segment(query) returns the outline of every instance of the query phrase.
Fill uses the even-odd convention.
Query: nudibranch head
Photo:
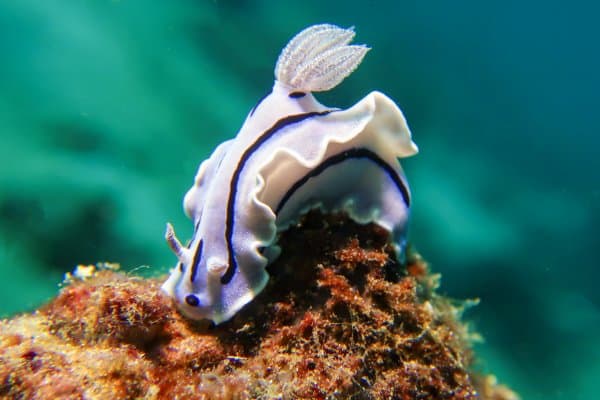
[[[400,254],[403,250],[411,196],[398,159],[418,152],[402,113],[391,99],[375,91],[345,111],[321,105],[311,93],[334,88],[358,66],[369,49],[363,45],[349,45],[355,31],[326,24],[310,27],[296,35],[283,50],[276,64],[274,89],[252,109],[236,137],[219,145],[208,159],[201,163],[192,186],[184,198],[184,209],[194,223],[194,233],[187,247],[181,244],[168,224],[165,239],[179,260],[162,289],[175,300],[183,315],[195,319],[208,319],[218,324],[229,319],[264,289],[269,277],[264,267],[277,255],[277,232],[287,227],[306,211],[317,206],[326,211],[343,211],[360,223],[375,222],[388,230]]]
[[[176,236],[171,224],[167,224],[165,236],[167,243],[178,259],[178,263],[176,268],[171,274],[169,278],[163,285],[163,289],[173,297],[179,306],[181,312],[188,317],[196,319],[201,319],[208,315],[213,304],[201,294],[193,293],[192,280],[189,280],[189,284],[185,284],[184,275],[185,270],[190,270],[193,264],[197,262],[195,254],[191,254],[191,250],[182,245]],[[200,243],[200,250],[204,247]]]

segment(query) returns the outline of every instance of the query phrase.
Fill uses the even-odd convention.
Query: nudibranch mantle
[[[389,230],[399,255],[403,252],[410,201],[409,188],[397,158],[411,156],[418,151],[402,113],[393,101],[380,92],[373,92],[345,111],[321,105],[311,93],[334,88],[359,65],[368,50],[366,46],[349,44],[355,35],[353,30],[324,24],[309,27],[294,37],[281,53],[275,69],[276,80],[271,93],[261,100],[249,114],[236,137],[219,145],[208,159],[201,163],[193,185],[184,198],[184,209],[194,223],[194,232],[188,246],[183,246],[176,237],[171,224],[167,225],[166,240],[180,261],[161,288],[176,301],[182,313],[191,319],[208,319],[218,324],[229,319],[264,288],[269,277],[264,267],[279,253],[276,244],[277,232],[286,228],[310,208],[320,207],[326,211],[344,211],[353,219],[361,223],[374,222]]]

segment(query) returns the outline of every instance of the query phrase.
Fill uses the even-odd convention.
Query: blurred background
[[[295,33],[310,24],[326,22],[356,27],[358,42],[373,46],[360,68],[337,89],[317,96],[324,104],[347,107],[375,89],[385,92],[403,107],[421,154],[403,161],[413,192],[412,243],[443,277],[441,292],[456,298],[480,298],[482,303],[466,314],[486,340],[477,346],[480,368],[493,373],[527,399],[598,399],[597,381],[600,376],[600,164],[599,157],[600,55],[598,19],[600,6],[585,1],[367,1],[242,1],[172,0],[168,2],[90,0],[82,1],[6,0],[0,6],[0,317],[34,309],[55,294],[64,274],[78,264],[108,260],[147,275],[164,274],[176,261],[162,240],[166,221],[172,221],[182,239],[190,237],[192,228],[180,206],[200,161],[220,142],[234,136],[251,107],[272,86],[272,70],[280,50]]]

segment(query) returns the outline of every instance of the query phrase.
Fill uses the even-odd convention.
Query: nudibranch
[[[332,89],[356,69],[369,49],[363,45],[349,45],[355,34],[353,29],[344,29],[327,23],[310,27],[297,34],[281,52],[275,67],[275,81],[272,91],[251,110],[236,137],[219,145],[208,159],[200,164],[193,186],[184,197],[184,210],[194,223],[194,232],[188,246],[181,245],[169,223],[165,237],[179,261],[161,289],[173,298],[184,315],[193,319],[208,319],[218,324],[229,319],[264,288],[269,278],[265,266],[278,254],[277,233],[294,223],[302,214],[317,206],[328,212],[343,211],[359,223],[374,222],[389,230],[399,258],[404,250],[407,220],[409,215],[410,192],[398,158],[410,156],[418,151],[402,113],[392,100],[380,92],[372,92],[353,106],[345,110],[323,106],[311,93]]]

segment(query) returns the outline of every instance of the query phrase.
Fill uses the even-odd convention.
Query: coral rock
[[[23,315],[0,322],[0,396],[7,398],[66,399],[90,398],[111,399],[476,399],[500,400],[518,399],[514,393],[495,382],[494,378],[477,375],[471,370],[473,359],[470,343],[473,335],[459,320],[464,303],[449,300],[434,293],[438,280],[419,256],[409,256],[406,268],[396,264],[385,230],[373,225],[360,226],[341,216],[323,216],[314,211],[281,236],[282,256],[268,268],[271,277],[267,288],[230,321],[218,326],[208,323],[188,321],[178,314],[168,298],[160,293],[158,280],[146,280],[110,270],[97,271],[88,278],[72,281],[52,302],[33,314]]]

